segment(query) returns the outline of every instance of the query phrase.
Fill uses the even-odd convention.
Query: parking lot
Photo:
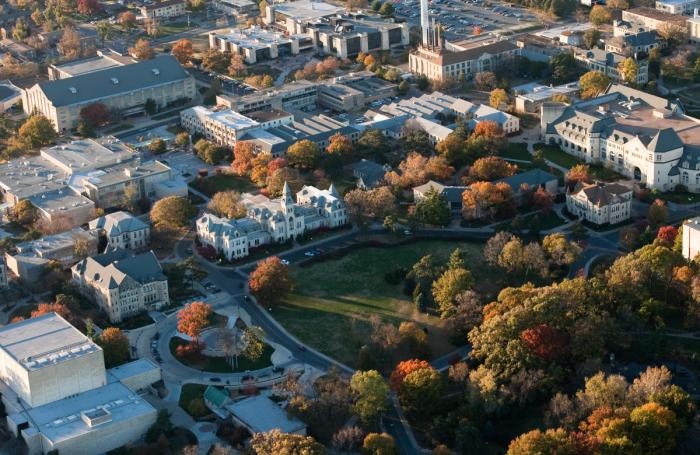
[[[210,85],[217,78],[221,84],[222,90],[225,94],[233,95],[245,95],[250,94],[256,91],[256,89],[247,85],[241,81],[231,78],[227,76],[201,70],[194,68],[188,69],[194,77],[199,81],[208,85]]]
[[[510,6],[503,4],[486,7],[483,0],[434,0],[430,5],[430,16],[443,26],[445,37],[449,40],[463,39],[465,35],[472,35],[477,28],[486,32],[512,32],[539,23],[538,17],[526,9],[516,5]],[[395,7],[397,15],[405,17],[410,23],[420,25],[420,0],[404,0],[397,3]]]

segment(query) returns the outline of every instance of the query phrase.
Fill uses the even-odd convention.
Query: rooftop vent
[[[158,76],[160,73],[160,71],[158,69],[154,68],[153,67],[152,71],[154,75]]]
[[[112,77],[114,78],[111,78],[112,83],[115,85],[119,83],[119,81],[116,77]]]
[[[74,87],[69,87],[68,89],[70,93],[75,94],[77,93],[77,89]]]

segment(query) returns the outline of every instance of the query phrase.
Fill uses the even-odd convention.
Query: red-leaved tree
[[[211,305],[202,302],[192,302],[186,306],[177,313],[177,319],[178,321],[177,328],[179,332],[188,335],[192,340],[193,349],[197,349],[200,347],[199,336],[204,329],[210,325],[210,318],[212,311]]]
[[[249,286],[252,293],[260,300],[262,304],[270,304],[279,302],[292,288],[292,283],[288,273],[288,268],[277,256],[272,256],[258,262],[256,269],[251,274],[249,280]]]
[[[520,337],[530,351],[539,357],[549,361],[558,358],[564,354],[569,342],[569,338],[567,334],[551,327],[543,323],[531,328],[527,329],[522,332]]]
[[[405,377],[415,371],[426,368],[431,368],[430,364],[425,360],[412,359],[400,362],[392,372],[390,376],[390,385],[393,390],[398,391]]]

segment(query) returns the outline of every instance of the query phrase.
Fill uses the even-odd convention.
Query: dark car
[[[159,340],[160,338],[160,333],[158,332],[157,331],[153,338],[156,340]]]
[[[305,350],[306,352],[307,348],[305,346],[302,345],[298,346],[298,348],[299,350],[304,352]]]
[[[284,372],[284,369],[285,368],[277,366],[279,367],[274,367],[272,370],[273,373],[280,373]]]
[[[221,382],[221,379],[217,377],[211,377],[209,378],[210,382]]]

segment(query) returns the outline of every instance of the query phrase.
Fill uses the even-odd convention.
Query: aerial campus
[[[2,0],[0,8],[0,455],[151,455],[295,455],[350,454],[621,455],[700,454],[700,0]]]

